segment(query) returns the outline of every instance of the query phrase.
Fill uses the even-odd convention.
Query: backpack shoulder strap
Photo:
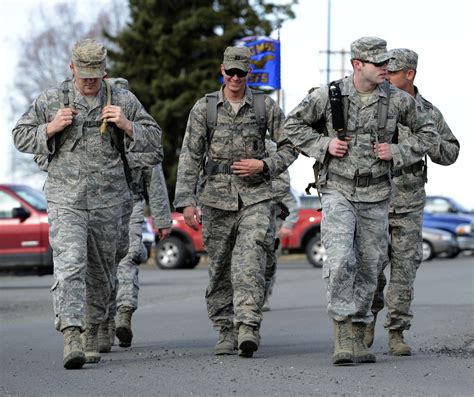
[[[211,93],[206,94],[206,114],[207,134],[206,132],[207,140],[207,146],[209,147],[216,127],[217,121],[217,106],[218,96],[219,90]]]
[[[66,80],[62,82],[58,90],[58,95],[60,102],[60,107],[63,108],[69,108],[70,104],[69,95],[71,91],[70,86],[72,80],[71,78],[67,78]]]
[[[267,127],[266,121],[265,102],[265,94],[260,91],[253,90],[253,103],[256,120],[257,124],[263,140],[265,140],[265,138]]]
[[[389,81],[384,81],[381,85],[382,90],[386,93],[386,97],[379,97],[377,115],[378,119],[378,129],[383,131],[386,127],[388,115],[388,111],[390,95],[391,94],[390,90]]]

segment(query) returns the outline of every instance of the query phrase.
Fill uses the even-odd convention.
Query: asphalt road
[[[52,284],[52,276],[0,276],[0,333],[1,361],[0,396],[290,396],[325,396],[329,395],[368,396],[474,396],[474,352],[473,279],[474,257],[426,262],[420,268],[415,286],[414,323],[406,338],[416,353],[410,357],[394,357],[387,354],[387,334],[380,321],[376,328],[376,340],[373,347],[378,363],[336,368],[330,364],[333,347],[332,325],[326,313],[325,293],[320,270],[310,267],[301,256],[283,258],[271,302],[271,311],[266,313],[262,327],[262,345],[252,360],[234,356],[215,357],[212,350],[218,336],[208,320],[203,296],[207,281],[207,269],[204,264],[193,270],[163,271],[147,265],[141,269],[140,307],[133,319],[135,337],[132,348],[124,349],[114,346],[111,353],[104,354],[99,364],[87,365],[81,370],[65,370],[62,366],[62,335],[53,329],[53,317],[49,289]]]

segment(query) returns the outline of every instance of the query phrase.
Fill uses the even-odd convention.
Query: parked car
[[[292,229],[290,235],[282,240],[282,249],[287,252],[292,253],[297,253],[301,252],[305,253],[309,263],[315,267],[322,267],[323,263],[327,256],[325,249],[321,242],[320,224],[322,219],[321,204],[318,196],[299,196],[299,201],[298,218],[297,222]]]
[[[47,215],[47,204],[42,192],[24,185],[0,184],[0,268],[5,269],[36,268],[40,274],[53,273],[52,251],[49,242],[49,229]]]
[[[147,252],[147,257],[150,258],[152,250],[155,245],[155,240],[156,238],[155,233],[153,229],[151,219],[149,218],[144,218],[144,221],[142,227],[142,240]]]
[[[205,253],[202,241],[201,226],[198,231],[193,230],[185,224],[183,214],[172,212],[173,224],[170,237],[162,241],[156,240],[156,258],[157,266],[163,269],[171,269],[194,268],[199,263],[201,256]],[[317,210],[320,206],[318,197],[310,196],[305,196],[301,197],[301,203],[298,213],[298,220],[291,232],[290,236],[282,239],[282,248],[285,252],[296,253],[300,252],[305,253],[308,259],[309,263],[316,267],[321,267],[326,255],[324,248],[321,243],[320,236],[320,232],[321,212]]]
[[[423,227],[437,229],[445,231],[451,234],[457,240],[458,249],[447,255],[450,257],[455,257],[462,251],[470,251],[474,250],[474,213],[464,208],[454,200],[450,198],[441,196],[429,196],[425,206],[423,218]]]
[[[161,241],[156,238],[156,260],[157,266],[163,269],[182,269],[186,268],[190,269],[197,266],[204,251],[201,233],[202,229],[200,225],[198,231],[196,231],[185,224],[182,213],[172,212],[172,229],[169,237]]]
[[[455,236],[452,235],[452,233],[442,230],[423,227],[422,231],[423,237],[422,243],[423,249],[423,255],[422,260],[427,261],[432,259],[437,256],[442,255],[451,256],[459,251],[457,242]]]

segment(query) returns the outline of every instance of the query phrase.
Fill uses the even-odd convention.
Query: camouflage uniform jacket
[[[392,189],[392,193],[390,203],[390,212],[399,213],[410,212],[424,207],[426,195],[424,187],[425,181],[422,170],[417,172],[405,173],[397,177],[393,178]],[[428,101],[421,96],[417,88],[415,86],[416,95],[415,100],[423,106],[434,122],[439,135],[439,143],[431,148],[428,153],[431,160],[435,163],[443,165],[450,165],[454,163],[458,157],[460,146],[458,141],[450,129],[439,110]],[[399,141],[406,139],[410,132],[406,126],[399,125]]]
[[[265,107],[267,127],[271,139],[279,144],[279,150],[267,158],[264,141],[258,128],[252,104],[254,100],[252,90],[247,87],[243,103],[236,115],[229,102],[224,99],[223,88],[220,89],[217,105],[217,124],[207,152],[207,158],[217,163],[231,166],[233,162],[243,159],[262,159],[268,167],[268,175],[259,174],[243,178],[233,174],[199,175],[207,147],[207,127],[206,98],[200,98],[190,112],[179,161],[174,206],[178,211],[185,207],[200,204],[223,210],[234,211],[239,210],[239,197],[245,207],[246,206],[273,198],[271,179],[285,170],[296,159],[297,153],[282,135],[284,116],[282,111],[270,97],[265,96]],[[199,186],[196,185],[199,177]]]
[[[170,228],[172,225],[172,220],[167,188],[165,178],[163,172],[162,165],[159,164],[150,170],[145,170],[148,190],[150,211],[154,227],[158,229]]]
[[[32,104],[26,113],[20,118],[12,132],[15,145],[19,151],[41,155],[54,155],[48,166],[48,175],[45,187],[45,193],[49,202],[81,209],[94,209],[111,207],[122,203],[130,199],[130,193],[126,181],[122,162],[119,153],[112,144],[111,134],[114,128],[109,124],[103,138],[99,133],[102,108],[106,102],[104,85],[103,83],[93,104],[89,106],[86,100],[71,83],[71,89],[69,93],[71,106],[79,113],[74,116],[72,124],[57,134],[57,138],[53,137],[49,139],[46,131],[47,123],[51,122],[62,105],[57,88],[44,91]],[[161,130],[153,118],[148,114],[135,96],[129,91],[117,88],[114,92],[113,104],[121,107],[125,117],[133,123],[133,140],[124,134],[125,151],[146,153],[161,150]]]
[[[360,176],[369,172],[375,178],[389,174],[392,163],[375,158],[373,150],[374,143],[391,142],[398,123],[409,126],[413,133],[400,144],[391,144],[393,168],[401,168],[419,161],[423,156],[438,139],[435,127],[428,115],[421,107],[417,108],[415,100],[408,94],[390,85],[390,96],[386,128],[379,131],[377,113],[378,101],[388,94],[378,85],[365,104],[361,101],[353,84],[352,75],[343,79],[341,90],[342,96],[348,96],[347,135],[352,137],[347,154],[341,158],[332,157],[328,151],[330,141],[337,136],[332,126],[331,109],[328,96],[328,87],[324,86],[311,92],[288,116],[285,126],[285,132],[292,143],[302,152],[325,164],[321,177],[322,192],[327,192],[333,189],[340,191],[348,200],[359,202],[377,202],[390,198],[390,180],[368,186],[355,186],[351,183],[326,179],[328,172],[353,180],[358,171]],[[328,134],[319,133],[313,127],[320,118],[324,120]]]

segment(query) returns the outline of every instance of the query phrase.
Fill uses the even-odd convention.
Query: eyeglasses
[[[388,60],[381,62],[375,63],[377,62],[372,62],[364,60],[359,60],[362,62],[371,64],[375,66],[376,67],[381,67],[387,65],[388,65],[389,61],[390,60]]]
[[[242,78],[246,77],[248,73],[248,71],[244,71],[240,69],[234,68],[233,69],[225,70],[224,71],[227,76],[232,77],[236,75],[238,76],[236,77]]]

